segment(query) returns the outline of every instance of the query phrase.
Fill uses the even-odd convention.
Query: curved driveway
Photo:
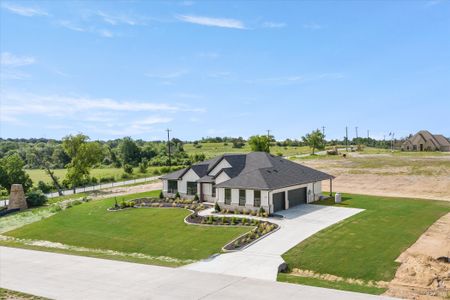
[[[182,267],[182,268],[204,272],[224,274],[276,281],[279,266],[284,262],[281,255],[302,241],[319,231],[327,227],[358,213],[363,209],[337,207],[305,204],[278,213],[285,217],[282,219],[271,219],[271,222],[277,223],[280,227],[280,229],[245,249],[237,252],[223,254]]]

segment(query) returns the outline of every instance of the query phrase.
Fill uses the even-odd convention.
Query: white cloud
[[[248,80],[247,83],[257,84],[258,83],[270,83],[282,85],[296,84],[301,83],[320,80],[336,80],[345,78],[345,75],[342,73],[319,73],[321,74],[298,75],[287,76],[275,77],[261,78],[252,80]]]
[[[173,80],[184,76],[185,75],[189,73],[187,70],[176,70],[178,71],[174,71],[165,73],[145,73],[144,76],[148,77],[162,80],[161,83],[166,85],[170,85],[173,84]]]
[[[139,25],[145,25],[146,23],[144,18],[143,17],[126,14],[117,14],[107,13],[103,11],[99,11],[95,14],[98,15],[105,22],[111,25],[118,25],[123,24],[132,26]]]
[[[3,80],[17,80],[26,79],[31,76],[27,73],[22,71],[20,68],[30,65],[34,64],[37,60],[33,57],[29,56],[19,56],[12,54],[8,52],[2,52],[0,56],[0,64],[2,67],[0,74],[0,78]]]
[[[278,22],[264,22],[262,25],[262,27],[267,28],[282,28],[287,26],[287,24],[286,23]]]
[[[228,28],[237,29],[246,29],[246,28],[242,21],[234,19],[224,18],[215,18],[202,16],[186,15],[177,15],[176,18],[181,21],[200,25],[209,26]]]
[[[175,117],[186,112],[201,113],[206,111],[202,108],[192,107],[182,104],[172,104],[160,102],[128,101],[123,101],[107,98],[96,98],[75,96],[45,95],[7,91],[3,91],[0,95],[2,102],[2,108],[0,112],[1,123],[25,126],[42,126],[46,128],[65,129],[77,128],[77,130],[88,133],[97,133],[112,136],[138,135],[155,131],[158,125],[165,124],[173,121]],[[45,125],[40,124],[38,120],[45,120]]]
[[[72,21],[66,20],[60,20],[56,22],[58,23],[57,24],[68,29],[75,31],[81,32],[85,32],[86,30],[86,29],[78,25],[73,23]]]
[[[13,13],[23,16],[31,17],[34,16],[48,16],[49,14],[45,11],[39,8],[33,7],[20,6],[20,5],[9,3],[2,3],[2,7],[7,10]]]
[[[99,34],[103,37],[110,38],[114,37],[114,33],[109,30],[103,29],[99,29],[101,30],[97,30],[98,34]]]
[[[34,64],[36,60],[35,59],[34,57],[26,56],[17,56],[8,52],[2,52],[0,57],[0,61],[2,66],[17,67],[29,65]]]
[[[303,24],[303,28],[305,29],[314,30],[318,30],[323,28],[323,26],[314,22],[309,23]]]

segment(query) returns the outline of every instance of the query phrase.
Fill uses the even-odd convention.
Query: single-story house
[[[181,197],[193,197],[197,194],[201,201],[218,202],[221,207],[232,209],[244,209],[258,210],[262,206],[266,212],[272,213],[305,203],[310,203],[318,200],[322,195],[321,182],[329,179],[331,192],[333,176],[277,156],[264,152],[252,152],[247,154],[227,154],[205,161],[194,164],[187,168],[179,170],[161,177],[163,184],[163,194],[167,197],[172,197],[178,192]]]
[[[401,150],[404,151],[435,151],[450,152],[450,141],[442,135],[438,134],[432,134],[428,131],[422,130],[410,137],[402,143]]]

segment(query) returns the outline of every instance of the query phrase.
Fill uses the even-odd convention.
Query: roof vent
[[[275,173],[278,173],[278,170],[274,170]]]
[[[267,173],[271,173],[271,171],[269,170],[267,170]]]

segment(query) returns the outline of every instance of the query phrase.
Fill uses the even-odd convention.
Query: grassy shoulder
[[[4,233],[5,236],[13,237],[17,239],[47,241],[70,246],[68,250],[78,247],[80,254],[84,249],[96,251],[90,251],[96,255],[104,255],[108,250],[121,254],[112,256],[122,256],[128,259],[134,259],[133,255],[122,255],[123,253],[128,254],[154,259],[158,259],[162,264],[173,259],[168,265],[182,264],[188,261],[206,258],[213,254],[218,253],[225,244],[248,230],[244,228],[194,226],[185,224],[183,220],[190,212],[184,209],[172,208],[152,208],[132,209],[110,213],[106,210],[114,204],[114,197],[109,199],[92,201],[60,212],[50,217]],[[147,196],[157,196],[159,191],[148,192],[120,197],[126,200]]]
[[[307,285],[326,288],[341,290],[356,292],[378,295],[384,293],[386,289],[376,287],[372,287],[355,284],[352,284],[340,281],[331,281],[315,278],[303,277],[281,273],[278,273],[277,280],[279,281],[291,283]]]
[[[323,230],[299,244],[287,252],[283,256],[290,269],[296,268],[322,274],[330,274],[345,278],[352,278],[367,281],[389,281],[393,278],[398,265],[395,260],[398,256],[418,239],[422,233],[438,219],[450,211],[450,202],[387,197],[343,194],[344,201],[340,204],[334,204],[332,200],[321,201],[317,204],[362,208],[366,210],[358,214]]]
[[[0,300],[49,300],[48,298],[32,295],[20,292],[2,288],[0,288]]]

